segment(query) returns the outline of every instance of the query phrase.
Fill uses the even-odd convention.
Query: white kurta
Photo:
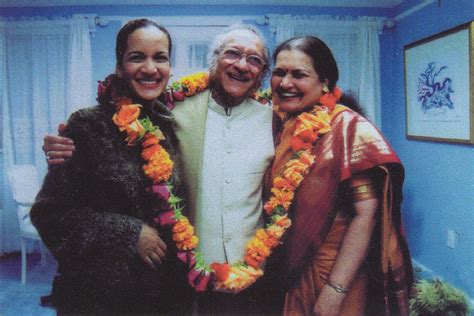
[[[208,264],[216,261],[233,263],[238,260],[242,260],[246,242],[254,235],[256,228],[262,224],[262,186],[263,176],[274,155],[272,131],[272,112],[270,107],[262,105],[250,99],[233,108],[230,116],[226,115],[224,108],[219,106],[210,96],[209,100],[204,139],[202,174],[201,183],[197,186],[198,203],[195,218],[195,223],[197,234],[200,239],[198,250],[202,252],[205,260]]]

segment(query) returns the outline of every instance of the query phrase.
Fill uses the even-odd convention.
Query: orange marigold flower
[[[153,160],[154,157],[159,157],[161,153],[162,147],[161,145],[157,144],[156,145],[152,145],[148,147],[143,149],[142,154],[142,158],[146,160],[147,161],[149,161]]]
[[[268,238],[268,236],[264,228],[260,228],[256,231],[255,236],[256,238],[263,241],[267,238]]]
[[[274,196],[277,203],[279,205],[283,206],[283,207],[287,212],[291,204],[294,196],[294,192],[293,191],[283,190],[272,188],[271,191]]]
[[[331,130],[330,123],[331,118],[330,117],[326,112],[322,113],[318,113],[322,116],[320,124],[318,128],[319,128],[318,133],[321,135],[328,133]]]
[[[309,150],[305,150],[307,151],[301,151],[299,154],[299,158],[300,162],[307,166],[311,166],[314,162],[315,157],[313,156]]]
[[[292,137],[290,142],[292,150],[295,152],[305,149],[308,149],[312,147],[312,143],[308,142],[306,142],[302,139],[294,136],[295,137]]]
[[[157,164],[149,163],[143,166],[144,173],[150,178],[152,179],[154,183],[159,183],[165,181],[166,181],[171,177],[172,173],[173,163],[171,161],[161,164]]]
[[[249,242],[247,245],[247,253],[252,254],[258,254],[258,256],[264,257],[268,257],[270,254],[270,249],[259,239],[255,237],[253,237]]]
[[[284,189],[293,191],[295,188],[295,187],[291,185],[291,184],[288,180],[283,178],[279,176],[278,176],[273,179],[273,187],[279,189]]]
[[[262,265],[265,260],[265,257],[260,256],[255,250],[250,250],[245,257],[250,258],[252,259],[254,263],[253,264],[255,265],[251,265],[255,268],[259,268]]]
[[[298,123],[293,134],[298,135],[302,132],[307,130],[311,131],[314,130],[315,124],[314,125],[315,118],[313,113],[304,112],[298,116]]]
[[[198,237],[194,235],[191,238],[187,239],[182,242],[177,242],[176,245],[178,249],[183,251],[187,251],[195,249],[199,241]]]
[[[259,262],[263,262],[264,261],[266,257],[265,257],[260,253],[258,248],[254,247],[250,248],[247,248],[246,254],[251,257],[255,260]],[[264,245],[263,242],[262,245]]]
[[[327,133],[330,129],[330,121],[331,119],[327,111],[323,108],[319,107],[319,110],[315,110],[310,113],[304,113],[298,116],[299,121],[294,133],[294,135],[300,138],[304,141],[314,143],[318,139],[318,135]]]
[[[274,208],[278,205],[278,201],[272,196],[264,205],[264,210],[265,210],[267,214],[271,214]]]
[[[301,183],[304,178],[304,177],[301,173],[295,172],[291,173],[289,173],[286,176],[288,180],[293,186],[298,187],[300,183]]]
[[[194,230],[193,226],[187,225],[184,231],[173,233],[173,240],[179,242],[183,242],[188,239],[189,239],[193,236],[194,232]]]
[[[250,266],[256,269],[258,269],[260,266],[261,262],[256,260],[251,256],[247,255],[245,255],[244,258],[244,262],[248,264]]]
[[[263,242],[271,249],[272,249],[279,245],[280,244],[279,239],[274,236],[269,235],[267,239]]]
[[[305,142],[314,143],[318,138],[318,134],[315,130],[311,129],[305,129],[307,130],[303,130],[296,136],[301,139]]]
[[[142,147],[144,148],[149,147],[153,145],[157,145],[159,143],[159,139],[154,134],[150,133],[146,133],[144,136],[144,139],[142,143]]]
[[[191,85],[190,84],[187,88],[186,92],[185,90],[185,95],[188,96],[193,96],[196,92],[196,87]]]
[[[309,166],[302,163],[302,162],[295,160],[291,160],[286,164],[286,168],[283,172],[283,177],[288,181],[295,187],[297,187],[303,179],[305,174],[309,168]]]
[[[117,113],[115,113],[113,117],[113,121],[118,127],[122,127],[126,126],[134,121],[138,119],[140,112],[140,107],[142,107],[138,104],[128,104],[126,105],[122,105]]]
[[[217,280],[221,282],[225,280],[229,277],[229,273],[231,268],[229,264],[225,263],[224,264],[218,263],[213,263],[209,266],[214,270]]]
[[[290,159],[285,165],[285,171],[290,169],[289,173],[298,172],[300,172],[306,169],[308,167],[298,159]],[[286,176],[286,174],[289,172],[284,172],[283,175]]]
[[[278,215],[277,216],[275,222],[276,225],[285,228],[289,228],[291,225],[291,221],[288,217],[287,215],[282,216]]]
[[[182,217],[173,225],[172,232],[174,233],[181,232],[186,230],[186,227],[191,225],[187,217]]]
[[[258,230],[257,231],[255,236],[264,243],[267,247],[271,249],[275,247],[279,244],[279,240],[273,236],[269,234],[266,230],[262,228]]]
[[[167,171],[171,171],[174,164],[171,160],[169,154],[159,145],[154,145],[143,150],[142,155],[143,158],[148,161],[147,168],[151,170],[152,168],[155,172],[159,172],[159,170]]]
[[[133,131],[129,131],[128,133],[127,131],[127,138],[126,136],[125,140],[129,146],[132,146],[135,142],[138,137],[138,133]]]

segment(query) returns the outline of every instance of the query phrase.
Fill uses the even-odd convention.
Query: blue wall
[[[382,130],[399,154],[406,167],[406,177],[404,209],[404,215],[411,251],[415,260],[432,271],[433,275],[442,277],[466,291],[474,299],[474,228],[474,175],[474,146],[407,140],[405,136],[405,116],[403,47],[407,44],[456,26],[474,19],[474,9],[472,0],[444,0],[430,5],[415,13],[399,21],[394,29],[385,29],[381,37],[382,93]],[[41,8],[2,8],[1,15],[13,17],[26,16],[69,16],[73,14],[95,13],[101,15],[132,16],[245,15],[285,14],[306,15],[326,14],[331,15],[352,15],[395,16],[421,2],[420,0],[405,0],[402,6],[392,9],[316,8],[312,7],[230,6],[130,6],[112,7],[108,6]],[[102,79],[109,73],[114,71],[114,49],[115,35],[120,27],[119,22],[112,22],[104,28],[98,27],[96,35],[92,40],[93,76],[94,90],[96,81]],[[447,229],[454,229],[461,233],[460,243],[453,249],[446,247]],[[268,38],[270,43],[274,43],[273,39]],[[270,32],[264,32],[268,37]]]
[[[411,15],[398,21],[395,29],[385,30],[384,40],[381,47],[382,63],[382,97],[383,101],[382,126],[384,134],[388,137],[403,161],[406,171],[404,214],[411,252],[414,259],[431,271],[432,276],[441,277],[467,292],[470,297],[474,297],[474,147],[469,145],[452,144],[437,142],[410,140],[406,139],[405,129],[404,61],[403,54],[405,45],[460,25],[474,19],[474,2],[470,0],[461,0],[451,1],[447,0],[434,3]],[[453,250],[446,246],[448,228],[460,232],[459,242]],[[394,12],[395,16],[406,9],[407,3],[402,7]],[[413,5],[421,1],[407,1]]]

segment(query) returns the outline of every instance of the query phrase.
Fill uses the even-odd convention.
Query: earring
[[[323,84],[322,89],[323,92],[325,93],[329,93],[330,92],[328,87],[327,84]]]

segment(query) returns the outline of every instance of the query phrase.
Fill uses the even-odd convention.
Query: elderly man
[[[259,87],[268,69],[268,50],[262,37],[256,30],[248,26],[234,26],[216,38],[211,48],[210,71],[210,87],[201,93],[177,103],[173,111],[177,124],[176,132],[180,142],[180,159],[179,164],[183,171],[186,188],[186,205],[200,241],[198,250],[203,253],[206,263],[219,262],[233,263],[243,259],[245,244],[251,237],[261,223],[262,195],[262,182],[264,173],[274,155],[272,131],[272,110],[249,98]],[[198,313],[257,313],[262,311],[262,298],[259,294],[257,285],[237,295],[220,293],[201,294],[198,300]],[[71,155],[74,148],[70,140],[60,137],[49,135],[45,137],[44,149],[48,156],[50,164],[61,163],[65,157]]]

